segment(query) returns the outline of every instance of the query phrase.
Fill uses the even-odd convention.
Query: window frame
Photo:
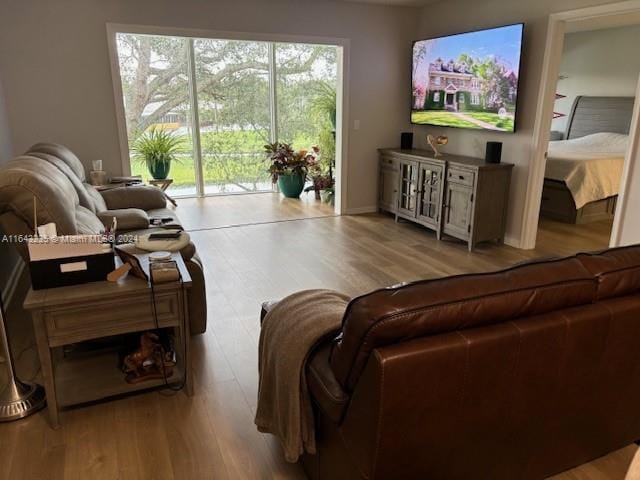
[[[117,33],[128,34],[171,36],[192,39],[214,39],[322,45],[336,47],[338,53],[337,70],[337,98],[335,178],[335,212],[340,215],[348,211],[347,198],[348,157],[349,137],[348,121],[349,115],[349,71],[351,42],[349,38],[280,34],[251,33],[155,26],[107,23],[106,28],[108,50],[110,61],[116,116],[122,170],[113,174],[131,175],[131,169],[124,103],[116,38]],[[211,194],[205,194],[201,196],[211,196]]]

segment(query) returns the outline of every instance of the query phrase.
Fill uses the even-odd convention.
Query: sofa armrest
[[[332,343],[331,341],[326,341],[312,351],[307,360],[306,369],[308,387],[312,397],[315,402],[325,415],[337,424],[341,422],[350,398],[340,385],[333,372],[329,360]]]
[[[145,211],[137,208],[125,208],[127,209],[107,210],[97,213],[98,217],[107,228],[111,226],[113,218],[117,218],[117,229],[125,231],[143,229],[149,228],[150,221],[149,217]]]
[[[306,362],[306,372],[308,388],[312,398],[325,415],[336,423],[340,423],[349,401],[349,397],[337,380],[331,368],[329,360],[332,345],[331,341],[325,341],[311,351]],[[268,313],[278,302],[276,301],[269,301],[262,304],[260,319],[261,324]]]
[[[121,187],[107,190],[100,192],[109,210],[116,210],[132,208],[137,208],[145,211],[155,209],[166,208],[166,195],[158,188],[153,186],[143,185],[136,185],[138,186]]]

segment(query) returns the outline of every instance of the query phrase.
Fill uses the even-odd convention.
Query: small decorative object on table
[[[294,151],[288,144],[276,142],[276,143],[265,145],[265,152],[267,153],[270,164],[269,169],[273,183],[277,182],[280,190],[286,198],[299,198],[300,194],[302,193],[309,169],[316,165],[319,153],[319,149],[314,146],[311,151],[304,150]]]
[[[90,176],[91,184],[95,186],[102,186],[107,184],[107,175],[105,171],[103,171],[103,164],[102,160],[92,160],[92,171],[90,172]]]
[[[448,136],[440,135],[436,137],[428,133],[427,137],[427,142],[434,152],[434,157],[438,157],[442,155],[437,148],[436,145],[443,146],[448,144]]]
[[[123,371],[126,375],[125,380],[129,383],[138,383],[153,379],[168,378],[173,374],[173,368],[176,364],[174,351],[165,351],[162,345],[159,338],[155,333],[149,332],[144,332],[140,338],[140,348],[125,357],[123,361]]]

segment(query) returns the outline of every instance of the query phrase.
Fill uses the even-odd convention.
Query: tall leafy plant
[[[176,160],[176,155],[182,151],[181,139],[168,131],[157,127],[154,127],[137,138],[134,142],[131,148],[135,160],[145,164],[153,178],[158,179],[165,179],[170,171],[171,163]]]
[[[311,107],[313,111],[319,115],[323,115],[329,118],[333,128],[335,131],[336,125],[336,117],[337,113],[336,100],[336,90],[330,83],[321,81],[317,83],[316,90]]]

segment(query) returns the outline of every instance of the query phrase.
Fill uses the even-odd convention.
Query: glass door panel
[[[418,216],[424,221],[437,225],[440,219],[440,200],[442,192],[441,179],[442,167],[434,165],[424,165],[420,167],[420,202]]]
[[[277,132],[278,140],[292,145],[294,149],[308,149],[313,146],[320,147],[320,160],[322,171],[326,174],[335,161],[336,96],[338,52],[336,46],[286,43],[275,43],[276,100],[277,114]]]
[[[192,109],[189,92],[188,39],[176,37],[118,33],[116,37],[117,52],[120,70],[132,175],[141,175],[146,181],[151,177],[144,160],[136,155],[131,148],[137,139],[155,129],[159,129],[169,132],[180,139],[181,148],[177,161],[172,164],[169,176],[174,182],[167,191],[172,195],[196,195],[196,189],[193,142],[191,125]]]
[[[417,180],[417,164],[414,162],[400,162],[400,188],[399,209],[402,213],[414,216],[416,215],[416,202]]]
[[[272,186],[264,159],[264,146],[270,139],[269,44],[264,42],[255,42],[208,39],[195,39],[194,50],[202,159],[202,175],[205,194],[234,193],[243,193],[272,190]]]

